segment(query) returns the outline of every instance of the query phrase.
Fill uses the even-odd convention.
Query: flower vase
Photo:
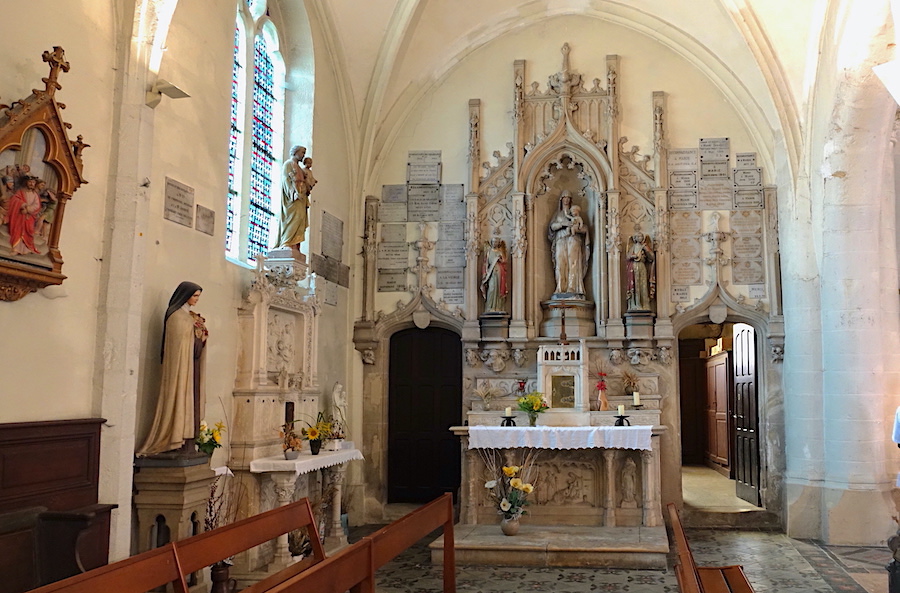
[[[609,411],[609,403],[606,395],[606,391],[601,388],[598,392],[599,402],[599,411]]]
[[[312,455],[318,455],[321,449],[322,441],[317,439],[309,441],[310,449]]]
[[[518,518],[505,518],[501,520],[500,527],[503,534],[507,536],[513,536],[517,534],[519,530],[520,524]]]
[[[221,561],[211,566],[211,578],[212,586],[209,593],[231,593],[237,590],[237,580],[229,577],[230,562],[225,561]]]
[[[535,427],[536,425],[537,417],[537,413],[530,412],[528,413],[529,425],[531,427]]]
[[[300,453],[300,451],[299,450],[287,449],[288,450],[284,450],[284,456],[286,460],[293,460],[297,459]]]

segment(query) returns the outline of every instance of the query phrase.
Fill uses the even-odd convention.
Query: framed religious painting
[[[63,259],[59,247],[66,204],[80,185],[87,182],[82,178],[82,152],[87,146],[79,135],[75,141],[69,139],[67,131],[71,126],[63,121],[61,113],[65,105],[56,101],[55,94],[61,87],[57,77],[70,69],[62,48],[54,47],[52,51],[44,51],[42,58],[51,67],[48,77],[42,79],[44,90],[35,89],[27,98],[8,105],[0,105],[0,300],[15,301],[30,293],[47,286],[61,284],[66,277],[62,272]]]

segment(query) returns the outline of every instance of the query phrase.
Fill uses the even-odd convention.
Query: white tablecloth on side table
[[[317,455],[312,455],[305,451],[295,460],[287,460],[281,455],[251,460],[250,467],[251,473],[279,472],[287,472],[292,471],[298,475],[341,464],[353,460],[364,460],[363,454],[357,449],[346,449],[337,451],[322,451]]]
[[[639,426],[595,426],[561,427],[548,426],[526,427],[469,426],[469,448],[493,448],[497,449],[526,447],[552,449],[613,448],[651,450],[652,425]]]

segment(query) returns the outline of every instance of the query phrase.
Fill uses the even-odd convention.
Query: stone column
[[[606,484],[606,488],[604,500],[604,527],[614,527],[616,524],[616,501],[615,497],[616,491],[616,483],[614,471],[614,464],[617,452],[615,449],[606,449],[602,451],[604,459]]]
[[[480,328],[478,319],[479,299],[478,289],[480,284],[478,258],[481,251],[480,241],[479,214],[479,194],[470,192],[466,197],[466,258],[465,283],[466,321],[464,322],[462,336],[463,341],[476,341],[480,339]]]
[[[642,506],[643,510],[642,525],[649,527],[655,527],[663,525],[660,495],[660,468],[658,447],[659,437],[655,437],[656,443],[652,450],[641,450],[642,470]]]
[[[266,479],[271,482],[271,486],[274,490],[278,506],[283,507],[293,502],[296,485],[297,475],[293,472],[272,472],[266,474]],[[272,564],[269,568],[270,571],[277,570],[286,567],[294,561],[289,548],[289,534],[285,533],[278,536],[276,543],[275,552]]]
[[[509,334],[511,339],[527,339],[527,330],[525,320],[525,292],[526,288],[525,275],[525,261],[527,250],[527,219],[525,203],[525,193],[517,192],[512,194],[514,236],[511,244],[512,266],[511,282],[509,284],[512,295],[512,317]]]
[[[342,485],[344,480],[346,469],[346,462],[324,470],[326,478],[333,487],[331,503],[331,521],[326,534],[325,542],[327,550],[331,552],[346,546],[348,542],[341,523],[341,515]]]

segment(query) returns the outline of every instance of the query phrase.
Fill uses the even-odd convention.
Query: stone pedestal
[[[563,309],[565,309],[565,332],[568,338],[588,337],[596,335],[596,327],[594,317],[595,306],[593,302],[581,299],[552,299],[540,302],[543,312],[543,320],[540,325],[540,335],[544,337],[560,337],[562,326]]]
[[[654,335],[654,314],[650,311],[627,312],[625,316],[626,337],[630,339],[651,339]]]
[[[482,339],[509,339],[509,324],[510,314],[503,312],[489,312],[481,315],[479,319]]]

